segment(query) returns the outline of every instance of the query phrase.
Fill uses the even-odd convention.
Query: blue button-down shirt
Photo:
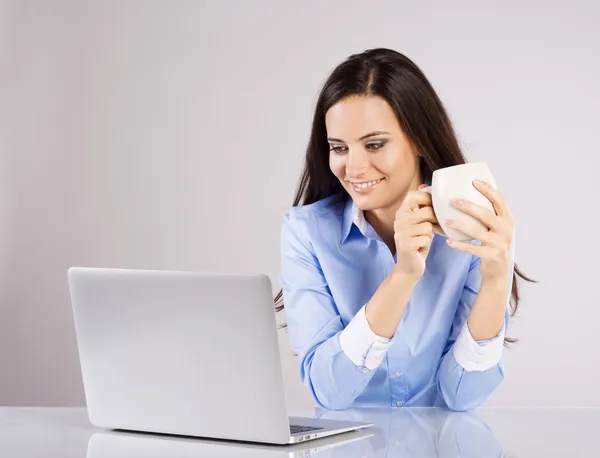
[[[486,370],[467,370],[459,364],[451,350],[463,327],[481,285],[479,270],[480,259],[449,247],[442,235],[434,235],[423,276],[416,285],[383,361],[375,370],[368,370],[353,363],[340,347],[340,334],[368,301],[395,265],[396,257],[368,223],[363,221],[364,234],[354,222],[356,209],[351,199],[337,194],[307,206],[292,208],[285,216],[281,236],[282,259],[281,280],[284,295],[286,320],[292,349],[299,355],[301,378],[319,404],[330,409],[342,409],[359,406],[447,406],[454,410],[469,410],[481,404],[503,380],[503,359]],[[507,306],[506,320],[501,334],[495,339],[501,339],[507,326],[509,315]],[[490,341],[479,341],[477,345],[486,346]]]

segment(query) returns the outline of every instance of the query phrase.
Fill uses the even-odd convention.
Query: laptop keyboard
[[[290,425],[290,428],[291,434],[297,434],[299,433],[310,432],[318,430],[322,430],[324,428],[306,426],[298,425]]]

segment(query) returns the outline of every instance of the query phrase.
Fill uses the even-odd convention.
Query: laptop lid
[[[240,440],[286,443],[290,436],[271,285],[267,275],[109,269],[74,267],[67,271],[85,392],[90,421],[100,427]]]

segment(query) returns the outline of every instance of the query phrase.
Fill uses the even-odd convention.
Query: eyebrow
[[[359,138],[359,141],[371,137],[379,135],[391,135],[387,132],[383,131],[375,131],[370,133],[366,134]],[[336,138],[330,137],[326,139],[331,142],[337,142],[344,143],[344,141]]]

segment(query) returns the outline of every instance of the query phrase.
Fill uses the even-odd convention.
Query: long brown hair
[[[382,97],[390,104],[403,130],[413,143],[420,155],[420,168],[423,181],[430,182],[434,170],[466,163],[466,159],[459,145],[452,124],[440,99],[422,71],[405,55],[390,49],[379,48],[352,55],[336,67],[324,84],[317,101],[304,166],[292,206],[307,205],[336,194],[345,199],[351,198],[329,168],[329,147],[324,116],[330,108],[345,97],[357,95]],[[520,301],[517,276],[529,282],[536,282],[522,273],[515,262],[510,303],[512,317],[516,312]],[[276,311],[284,310],[283,289],[274,298]],[[505,342],[515,342],[515,339],[505,338]]]

